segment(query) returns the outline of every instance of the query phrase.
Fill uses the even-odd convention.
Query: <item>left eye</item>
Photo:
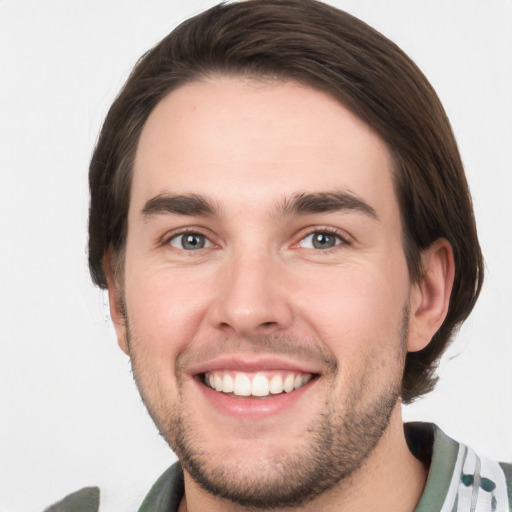
[[[301,247],[307,248],[320,249],[329,249],[333,247],[342,243],[342,241],[340,237],[331,233],[325,232],[315,232],[308,235],[302,239],[300,243]]]
[[[210,241],[202,234],[194,233],[186,233],[184,234],[176,235],[169,240],[169,245],[184,250],[188,251],[192,251],[202,249],[211,245]]]

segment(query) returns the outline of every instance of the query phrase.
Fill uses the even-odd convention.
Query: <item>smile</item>
[[[309,373],[305,373],[288,371],[268,372],[246,372],[221,370],[206,372],[203,376],[203,380],[204,384],[215,391],[240,397],[267,397],[270,395],[278,395],[291,392],[299,389],[306,385],[314,376]]]

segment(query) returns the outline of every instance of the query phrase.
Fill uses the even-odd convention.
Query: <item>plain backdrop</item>
[[[175,457],[157,433],[136,392],[126,356],[118,349],[109,319],[106,296],[90,284],[86,262],[88,192],[87,181],[88,160],[107,109],[138,57],[184,19],[214,4],[200,0],[177,2],[165,0],[0,0],[0,512],[35,512],[86,484],[102,488],[102,512],[135,512],[147,490]],[[419,65],[437,90],[453,124],[470,182],[487,271],[486,283],[477,307],[441,363],[439,387],[433,394],[405,410],[405,418],[435,421],[450,435],[491,456],[512,461],[511,429],[512,355],[511,309],[512,301],[512,198],[512,0],[372,0],[340,0],[330,2],[362,18],[399,44]]]

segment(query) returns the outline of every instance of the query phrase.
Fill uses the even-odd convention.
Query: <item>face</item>
[[[340,482],[364,464],[385,432],[399,396],[409,321],[407,313],[412,291],[402,244],[400,214],[393,187],[391,155],[382,140],[366,125],[326,94],[297,84],[219,78],[183,86],[166,97],[151,114],[143,130],[136,155],[129,213],[123,291],[126,322],[117,326],[120,344],[130,355],[141,395],[160,431],[179,456],[186,473],[208,491],[242,504],[265,507],[299,504]]]

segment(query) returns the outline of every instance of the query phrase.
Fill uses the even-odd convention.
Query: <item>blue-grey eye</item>
[[[179,235],[172,238],[169,242],[170,245],[179,249],[190,251],[202,249],[210,246],[209,240],[203,235],[196,233],[187,233]]]
[[[326,232],[315,232],[306,236],[301,242],[301,246],[306,248],[321,249],[329,249],[341,243],[341,239],[337,236],[333,234]]]

